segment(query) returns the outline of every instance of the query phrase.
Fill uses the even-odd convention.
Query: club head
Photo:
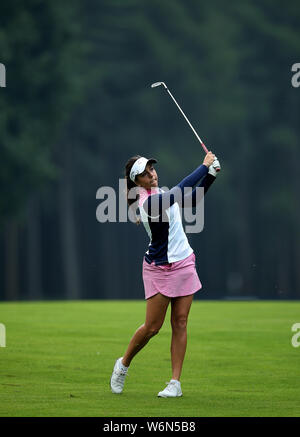
[[[157,82],[155,83],[154,83],[150,86],[153,88],[163,85],[166,90],[167,88],[167,87],[165,83],[163,82]]]

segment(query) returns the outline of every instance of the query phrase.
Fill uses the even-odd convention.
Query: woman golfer
[[[212,152],[208,152],[202,164],[195,170],[169,191],[162,191],[158,186],[158,177],[153,165],[157,160],[138,156],[133,157],[126,163],[127,198],[129,206],[138,201],[141,219],[150,238],[149,246],[143,261],[143,280],[147,305],[145,323],[138,328],[130,341],[124,356],[116,360],[110,383],[112,393],[122,393],[126,375],[131,362],[134,357],[162,327],[168,306],[171,301],[171,325],[172,329],[171,350],[172,378],[165,389],[158,393],[158,397],[175,397],[182,396],[180,379],[187,342],[187,320],[194,293],[200,290],[202,286],[197,274],[195,263],[195,256],[184,231],[181,220],[180,208],[195,206],[198,200],[196,187],[192,190],[194,186],[203,187],[205,193],[216,178],[216,168],[220,166],[219,162]],[[135,188],[136,196],[132,198],[132,188]],[[191,189],[185,191],[186,186]]]

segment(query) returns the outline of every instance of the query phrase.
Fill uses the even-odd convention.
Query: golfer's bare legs
[[[181,372],[185,354],[186,350],[187,340],[187,321],[189,312],[193,298],[193,295],[183,297],[173,298],[171,302],[171,321],[172,331],[171,350],[172,372],[172,379],[180,380]]]
[[[124,366],[128,367],[130,363],[133,358],[148,342],[152,337],[158,333],[160,329],[163,324],[170,299],[169,298],[158,293],[154,296],[148,299],[147,298],[146,318],[145,323],[137,329],[129,344],[126,352],[123,357],[122,362]]]

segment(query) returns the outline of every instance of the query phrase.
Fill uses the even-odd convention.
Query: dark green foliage
[[[225,295],[252,295],[275,298],[300,297],[300,232],[298,226],[300,221],[299,130],[300,89],[291,86],[291,66],[300,60],[300,8],[297,1],[282,2],[269,0],[234,2],[215,0],[211,2],[188,1],[104,1],[46,2],[31,0],[23,3],[14,1],[6,4],[1,15],[0,61],[7,66],[7,88],[0,90],[1,131],[0,148],[0,219],[23,213],[30,196],[39,194],[43,213],[44,230],[50,230],[44,237],[45,284],[52,283],[45,295],[52,297],[55,288],[59,296],[64,287],[59,273],[55,280],[50,269],[56,270],[58,246],[49,235],[58,233],[57,213],[59,185],[67,173],[72,183],[80,265],[85,297],[143,297],[141,277],[141,258],[148,242],[144,230],[131,224],[98,224],[95,219],[97,189],[104,184],[118,189],[118,179],[123,176],[123,166],[129,157],[136,154],[157,157],[160,186],[173,186],[203,160],[203,151],[173,103],[160,89],[151,90],[150,83],[161,80],[166,82],[208,147],[216,153],[222,164],[222,171],[207,197],[205,205],[205,231],[199,235],[188,235],[197,256],[198,268],[208,297],[221,297]],[[134,240],[136,253],[129,252]]]
[[[1,113],[0,164],[0,214],[1,218],[18,213],[24,206],[28,197],[34,192],[40,190],[41,185],[52,181],[59,170],[53,160],[53,151],[63,125],[68,120],[74,104],[78,104],[78,96],[81,90],[79,71],[84,51],[84,45],[81,41],[80,25],[78,21],[79,1],[73,1],[71,6],[63,5],[59,1],[45,2],[38,0],[30,0],[26,2],[17,1],[7,2],[1,13],[1,33],[0,44],[1,62],[7,66],[7,87],[1,90],[0,109]]]

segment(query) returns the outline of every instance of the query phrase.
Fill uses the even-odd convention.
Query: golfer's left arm
[[[193,207],[197,205],[202,198],[207,192],[210,187],[214,182],[216,180],[217,172],[215,169],[217,166],[221,169],[220,164],[216,157],[215,160],[212,165],[210,165],[208,169],[208,173],[204,176],[198,185],[189,193],[184,196],[183,201],[183,207],[188,206],[192,206]],[[200,193],[197,197],[197,188],[204,188],[204,193]]]

